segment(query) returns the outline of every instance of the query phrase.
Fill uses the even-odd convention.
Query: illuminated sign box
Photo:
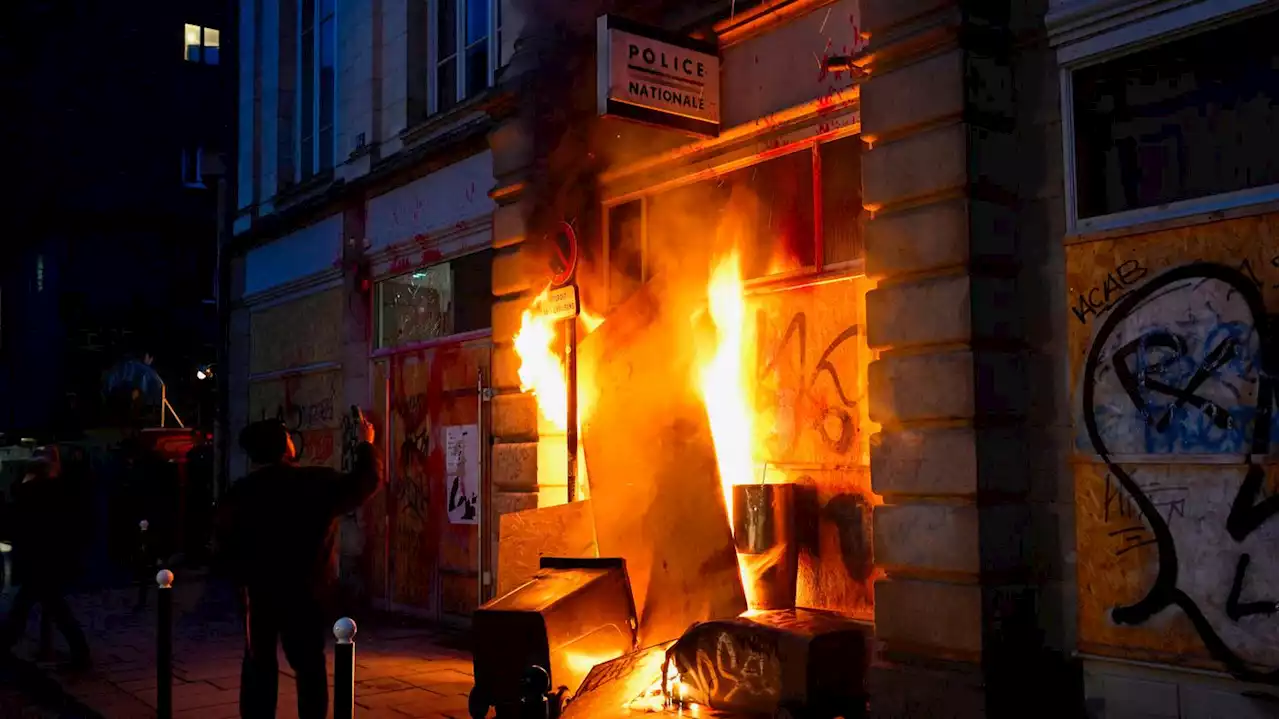
[[[604,15],[597,19],[598,108],[601,115],[618,117],[701,135],[717,136],[720,128],[720,69],[716,45],[642,26],[614,16]]]

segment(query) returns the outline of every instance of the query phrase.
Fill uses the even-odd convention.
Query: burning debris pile
[[[592,552],[611,559],[545,560],[533,579],[478,611],[476,631],[505,638],[476,644],[476,684],[485,705],[550,699],[552,716],[579,719],[656,712],[708,717],[715,711],[772,711],[780,707],[818,707],[818,717],[860,716],[866,628],[839,615],[797,608],[796,485],[766,482],[764,467],[753,455],[753,413],[746,360],[750,340],[740,256],[735,248],[713,260],[701,290],[683,295],[659,275],[603,320],[587,313],[581,321],[587,337],[579,343],[579,415],[585,468],[591,472],[590,498],[564,533],[594,533]],[[526,310],[517,340],[522,387],[535,396],[545,424],[564,432],[568,384],[554,323],[542,310],[545,292]],[[500,556],[511,547],[527,554],[540,538],[524,536],[517,527],[546,527],[548,523],[503,521]],[[582,562],[606,562],[626,580],[627,592],[619,593],[616,580],[583,583]],[[548,670],[523,683],[527,696],[499,695],[498,684],[514,687],[521,662]],[[560,546],[559,538],[544,538],[542,546]],[[572,625],[563,624],[569,606],[574,607]],[[510,516],[557,510],[551,507]]]

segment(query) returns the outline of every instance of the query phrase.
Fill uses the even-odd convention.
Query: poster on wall
[[[479,515],[479,432],[477,424],[467,425],[452,425],[446,427],[446,461],[447,511],[450,522],[456,524],[477,524]]]

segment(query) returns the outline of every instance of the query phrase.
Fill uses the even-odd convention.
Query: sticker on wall
[[[477,524],[479,515],[479,433],[477,425],[446,426],[446,455],[447,509],[450,522],[456,524]]]

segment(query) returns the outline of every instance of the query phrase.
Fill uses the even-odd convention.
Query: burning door
[[[379,530],[385,551],[381,566],[385,600],[393,609],[440,619],[468,617],[477,605],[478,590],[481,513],[486,510],[481,487],[486,459],[481,449],[487,446],[487,417],[482,407],[477,379],[487,377],[492,346],[487,338],[470,342],[456,341],[392,355],[375,373],[382,386],[374,388],[388,408],[385,431],[389,481]]]

